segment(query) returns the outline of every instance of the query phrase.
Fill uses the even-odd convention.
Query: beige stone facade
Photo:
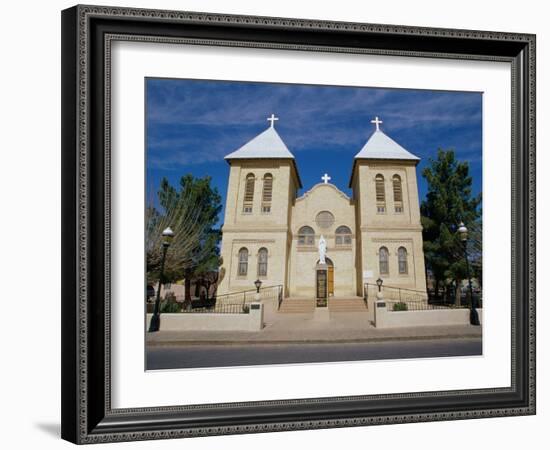
[[[290,241],[290,257],[288,263],[289,267],[286,288],[287,295],[299,297],[304,296],[311,297],[315,295],[316,278],[316,267],[319,260],[318,245],[319,240],[322,234],[327,243],[327,250],[328,264],[332,263],[334,284],[333,296],[356,296],[357,285],[355,223],[355,208],[351,199],[333,185],[321,183],[316,185],[296,200],[291,212]],[[336,229],[343,226],[348,227],[351,232],[349,244],[343,241],[336,246]],[[309,227],[314,230],[313,243],[300,243],[299,232],[304,227]],[[333,223],[318,223],[318,214],[329,212],[333,217]]]
[[[356,226],[359,231],[358,246],[359,258],[366,276],[366,281],[371,283],[379,277],[383,279],[385,285],[408,288],[422,291],[426,291],[426,280],[423,249],[422,232],[416,175],[416,164],[406,161],[388,161],[356,160],[351,182],[356,210]],[[386,196],[384,212],[378,213],[375,188],[377,175],[383,175]],[[399,209],[394,201],[392,180],[395,175],[400,176],[402,189],[402,201]],[[388,251],[387,270],[382,273],[380,269],[380,250],[385,247]],[[406,252],[405,270],[399,268],[399,250],[404,248]]]
[[[254,288],[254,281],[259,278],[265,286],[286,285],[290,247],[290,230],[291,216],[299,184],[294,164],[287,160],[237,160],[231,163],[227,195],[221,254],[223,261],[223,277],[218,289],[219,294],[242,291]],[[262,180],[266,174],[271,174],[273,181],[273,193],[269,212],[262,212]],[[251,212],[244,211],[244,200],[246,179],[251,173],[254,177],[254,193]],[[259,249],[267,249],[267,269],[266,276],[259,272]],[[247,256],[246,263],[242,262],[239,273],[239,252],[246,248]]]
[[[356,156],[350,178],[351,198],[330,183],[319,183],[297,198],[297,193],[301,185],[297,168],[293,157],[259,157],[235,152],[236,158],[228,158],[230,168],[221,251],[224,275],[218,289],[218,294],[237,292],[254,288],[254,281],[259,278],[265,286],[283,285],[285,297],[315,297],[319,240],[322,234],[327,243],[327,262],[330,267],[329,294],[337,297],[362,296],[364,283],[374,283],[380,276],[386,285],[426,291],[426,284],[416,171],[417,159],[381,159]]]

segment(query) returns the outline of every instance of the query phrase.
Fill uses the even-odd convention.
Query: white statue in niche
[[[326,264],[326,251],[327,253],[326,241],[323,236],[322,234],[319,241],[318,249],[319,253],[319,264]]]

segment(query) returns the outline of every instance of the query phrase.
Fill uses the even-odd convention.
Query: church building
[[[425,272],[416,170],[419,159],[389,137],[380,129],[381,119],[373,119],[374,132],[352,160],[349,186],[353,192],[351,198],[331,183],[327,173],[301,196],[296,195],[303,188],[296,160],[275,129],[276,116],[272,115],[267,129],[240,148],[224,157],[230,166],[221,249],[223,278],[218,288],[218,295],[253,289],[255,280],[260,278],[263,286],[283,285],[284,297],[315,298],[319,263],[319,243],[322,238],[326,244],[326,263],[328,267],[328,295],[336,297],[363,296],[364,283],[375,283],[379,277],[388,286],[426,291]]]

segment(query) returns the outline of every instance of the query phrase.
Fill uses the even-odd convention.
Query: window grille
[[[351,245],[352,242],[351,231],[347,226],[340,226],[336,229],[335,236],[335,244],[338,246],[347,245]]]
[[[253,207],[254,192],[255,182],[255,176],[252,174],[248,174],[246,178],[244,199],[243,206],[243,213],[252,213]]]
[[[375,187],[376,195],[377,209],[377,213],[382,214],[386,212],[386,206],[384,178],[381,174],[377,174],[375,178]]]
[[[396,213],[403,213],[403,199],[402,186],[401,177],[397,174],[393,176],[392,182],[393,184],[394,207]]]
[[[408,272],[407,255],[407,251],[404,247],[400,247],[398,250],[398,259],[399,273],[402,274],[407,274]]]
[[[314,231],[311,227],[307,226],[305,226],[300,228],[298,232],[298,245],[303,246],[310,246],[314,245]]]
[[[379,250],[379,270],[380,274],[385,274],[385,275],[389,274],[389,253],[387,248],[382,246]]]
[[[271,211],[272,194],[273,184],[273,178],[271,174],[266,174],[263,179],[262,205],[262,213],[270,213]]]
[[[248,250],[245,248],[243,248],[239,250],[239,254],[238,275],[240,276],[245,276],[247,275],[248,265]]]
[[[261,248],[258,253],[258,276],[261,277],[265,277],[267,276],[268,254],[268,250],[265,248]]]

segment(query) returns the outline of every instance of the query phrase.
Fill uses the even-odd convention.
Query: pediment
[[[319,183],[314,185],[311,189],[307,191],[301,196],[296,199],[297,202],[303,201],[307,199],[316,195],[325,195],[328,193],[335,195],[341,198],[349,204],[352,199],[334,185],[330,183]]]

